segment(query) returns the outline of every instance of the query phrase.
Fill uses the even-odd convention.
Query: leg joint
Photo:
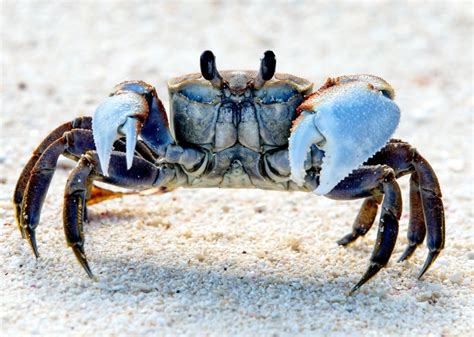
[[[87,151],[86,153],[82,155],[80,160],[79,163],[80,165],[90,167],[88,168],[93,168],[98,164],[92,151]]]
[[[91,129],[92,127],[92,118],[90,117],[77,117],[79,118],[75,118],[71,123],[73,129],[79,128],[80,129]]]
[[[387,165],[381,165],[382,170],[382,174],[384,182],[390,182],[395,181],[396,177],[396,175],[394,169]]]

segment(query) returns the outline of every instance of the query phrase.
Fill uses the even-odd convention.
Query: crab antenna
[[[206,50],[201,54],[200,61],[200,66],[202,75],[205,79],[210,81],[214,87],[219,88],[222,86],[223,82],[222,78],[218,71],[216,67],[215,56],[210,50]]]
[[[257,88],[261,88],[265,82],[269,80],[274,76],[276,67],[276,61],[275,54],[270,49],[264,53],[264,57],[261,60],[260,69],[258,74],[254,82],[254,86]]]

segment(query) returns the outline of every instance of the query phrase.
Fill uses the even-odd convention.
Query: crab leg
[[[410,215],[407,235],[409,243],[401,257],[399,258],[398,262],[401,262],[409,258],[420,244],[424,241],[426,231],[419,185],[417,174],[413,173],[410,179]],[[357,216],[354,222],[352,232],[337,241],[338,244],[345,246],[355,241],[358,237],[363,236],[369,231],[375,219],[379,203],[380,205],[382,199],[378,197],[371,197],[366,199],[365,199]]]
[[[58,127],[49,134],[33,152],[32,156],[21,172],[14,191],[13,201],[15,209],[15,218],[23,238],[27,237],[20,223],[21,213],[22,207],[21,207],[26,188],[32,171],[37,162],[43,153],[53,142],[62,137],[64,133],[76,129],[91,129],[91,117],[82,117],[66,123]]]
[[[44,150],[36,161],[34,166],[28,172],[28,177],[27,182],[23,190],[19,188],[15,191],[16,200],[21,202],[19,206],[17,221],[23,238],[27,239],[31,246],[36,257],[39,257],[35,236],[35,230],[39,223],[42,207],[54,173],[59,156],[63,155],[78,161],[82,154],[95,148],[92,131],[85,129],[73,129],[63,133],[61,137],[50,143],[48,147]],[[100,189],[100,196],[97,195],[98,189],[90,184],[86,200],[95,203],[115,197],[120,197],[123,193],[116,192]],[[150,157],[151,153],[147,149],[145,145],[139,142],[136,151],[136,155]],[[122,142],[119,139],[114,146],[120,147]],[[84,213],[87,214],[87,208],[84,208]],[[106,198],[103,194],[107,194]]]
[[[413,173],[410,178],[410,215],[407,236],[409,242],[405,250],[402,255],[397,262],[401,262],[409,258],[414,252],[418,246],[423,242],[426,235],[426,229],[420,190],[419,181],[417,173]]]
[[[417,153],[415,153],[414,160],[414,165],[419,177],[421,197],[427,232],[427,244],[429,251],[428,255],[422,268],[417,277],[421,278],[431,265],[444,247],[445,237],[445,225],[444,208],[441,197],[442,197],[440,187],[435,174],[431,167],[426,160]]]
[[[336,242],[340,245],[345,246],[355,241],[358,237],[363,236],[369,231],[373,224],[377,215],[378,207],[382,201],[382,196],[378,196],[365,199],[357,216],[353,224],[352,232],[348,234]]]
[[[54,174],[58,158],[61,154],[66,153],[74,157],[78,157],[83,153],[94,148],[91,130],[79,129],[73,129],[72,131],[64,133],[63,136],[51,143],[36,162],[32,170],[24,192],[19,220],[22,233],[29,242],[36,257],[39,257],[35,236],[35,229],[39,223],[41,211],[51,180]]]
[[[64,137],[67,132],[80,129],[85,130],[92,130],[92,117],[81,117],[69,122],[65,123],[54,130],[48,135],[34,151],[28,162],[23,169],[18,179],[14,192],[13,200],[15,211],[15,218],[23,238],[27,237],[21,225],[22,207],[23,200],[28,183],[34,167],[42,155],[51,144],[62,137]],[[157,159],[142,141],[137,142],[136,150],[137,154],[150,161],[153,162]],[[114,150],[119,151],[125,151],[125,146],[123,140],[117,140],[114,146]],[[76,161],[81,155],[77,150],[75,155],[73,157],[71,153],[64,153]],[[96,148],[92,141],[91,146],[86,147],[88,151]],[[72,147],[69,143],[68,148]]]
[[[354,171],[351,175],[338,184],[327,196],[330,198],[347,200],[370,196],[375,196],[384,195],[378,233],[368,269],[362,277],[351,290],[350,293],[354,292],[370,279],[382,268],[387,264],[395,245],[398,233],[398,223],[401,216],[402,206],[402,201],[399,187],[397,183],[393,169],[385,165],[363,167]]]
[[[131,169],[127,169],[124,153],[112,152],[110,158],[110,166],[107,177],[105,176],[99,166],[99,158],[96,151],[90,151],[80,159],[75,169],[71,172],[66,185],[64,197],[63,219],[66,238],[68,244],[72,249],[79,262],[90,278],[95,278],[89,266],[84,249],[84,236],[83,232],[84,212],[86,204],[87,185],[93,180],[97,180],[118,186],[135,188],[140,187],[147,188],[157,186],[165,186],[175,177],[175,173],[173,169],[169,169],[165,167],[158,167],[147,161],[137,156],[133,157],[133,161]]]
[[[410,217],[408,235],[409,244],[402,256],[402,260],[408,258],[414,251],[418,245],[422,242],[426,231],[427,237],[426,245],[427,244],[429,252],[425,262],[417,278],[421,278],[431,265],[444,247],[445,239],[445,224],[444,209],[441,190],[435,173],[427,161],[420,155],[418,151],[409,144],[399,140],[392,140],[383,149],[367,161],[366,165],[382,164],[386,164],[394,169],[398,178],[407,174],[412,174],[410,185]]]

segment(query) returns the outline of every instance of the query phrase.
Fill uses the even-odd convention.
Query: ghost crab
[[[38,254],[35,235],[43,203],[60,154],[78,161],[76,168],[71,172],[65,188],[63,218],[66,240],[88,275],[93,278],[84,250],[83,222],[87,219],[87,206],[119,194],[94,187],[94,181],[135,189],[158,187],[169,190],[179,186],[200,188],[205,187],[256,188],[289,191],[307,191],[335,199],[365,198],[350,233],[337,242],[345,246],[367,233],[374,221],[380,204],[381,210],[378,234],[368,269],[351,291],[355,291],[387,264],[395,245],[402,204],[397,178],[410,173],[410,215],[408,229],[408,245],[399,261],[409,258],[427,235],[428,256],[418,276],[425,273],[443,248],[445,237],[444,213],[440,189],[435,173],[427,161],[409,143],[390,138],[399,123],[399,109],[393,101],[395,91],[383,79],[368,75],[343,76],[329,80],[314,93],[310,81],[290,75],[275,73],[276,60],[272,51],[266,51],[261,61],[259,72],[247,71],[230,71],[218,72],[213,53],[205,50],[200,59],[201,72],[169,80],[171,128],[163,105],[153,87],[141,81],[122,82],[97,109],[93,117],[81,117],[60,126],[50,133],[34,152],[21,174],[14,192],[16,219],[23,238],[28,240],[37,258]]]

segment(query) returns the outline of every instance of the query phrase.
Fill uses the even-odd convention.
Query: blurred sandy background
[[[474,283],[473,184],[473,6],[471,2],[303,2],[238,2],[74,1],[5,1],[1,1],[1,23],[0,256],[1,336],[148,336],[173,335],[218,336],[234,335],[277,336],[307,335],[366,336],[386,335],[465,336],[473,334]],[[415,279],[428,251],[421,247],[409,263],[395,263],[407,242],[405,237],[408,218],[407,178],[400,180],[405,202],[398,243],[389,266],[351,298],[344,295],[364,272],[374,244],[375,230],[347,250],[334,243],[349,230],[361,202],[337,202],[315,196],[250,190],[179,190],[162,196],[132,197],[103,203],[91,208],[91,221],[86,227],[86,249],[92,268],[101,282],[90,282],[65,244],[61,216],[63,187],[73,163],[63,159],[52,184],[37,232],[41,258],[36,262],[14,224],[11,194],[19,172],[38,143],[52,128],[79,115],[90,115],[115,84],[127,79],[141,79],[156,85],[160,97],[167,103],[166,79],[199,70],[199,54],[207,48],[215,52],[219,69],[257,69],[263,51],[273,49],[277,57],[277,70],[305,77],[320,85],[329,76],[368,72],[383,77],[397,89],[397,101],[404,113],[396,136],[413,143],[435,168],[443,188],[447,226],[447,248],[421,282]]]

